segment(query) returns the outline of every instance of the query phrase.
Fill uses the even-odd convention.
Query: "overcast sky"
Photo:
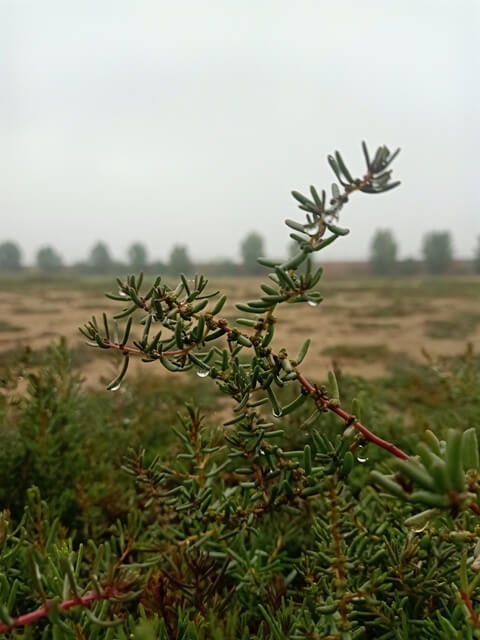
[[[399,242],[402,256],[419,254],[422,233],[434,229],[451,229],[457,256],[470,256],[480,231],[479,158],[480,132],[480,0],[242,0],[165,1],[159,0],[0,0],[0,239],[18,240],[30,262],[40,246],[52,243],[69,262],[83,258],[97,239],[107,242],[116,258],[124,257],[130,241],[145,241],[152,259],[166,259],[174,243],[186,243],[197,261],[212,256],[238,257],[240,240],[252,229],[265,236],[268,255],[284,255],[289,237],[282,220],[297,213],[290,189],[305,191],[311,183],[322,189],[333,180],[325,157],[337,148],[355,173],[363,170],[360,142],[364,137],[372,148],[380,144],[403,147],[393,173],[402,181],[401,188],[383,195],[358,194],[344,210],[342,221],[353,232],[323,253],[325,259],[366,257],[371,237],[376,228],[392,228]]]

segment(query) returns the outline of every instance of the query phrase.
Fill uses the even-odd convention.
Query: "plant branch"
[[[400,459],[408,459],[409,456],[400,448],[376,435],[368,429],[353,416],[334,403],[318,396],[318,391],[302,374],[297,371],[297,378],[301,385],[311,394],[317,394],[317,399],[321,404],[321,406],[331,411],[337,415],[347,423],[352,425],[370,442],[382,448]]]
[[[475,629],[480,628],[480,619],[478,615],[473,608],[471,600],[468,594],[463,589],[459,589],[459,593],[462,600],[469,612],[472,624]]]
[[[0,623],[0,633],[5,633],[16,627],[30,626],[40,619],[49,615],[53,607],[52,601],[47,601],[45,605],[33,611],[13,619],[11,624]],[[77,606],[81,606],[85,607],[96,601],[106,599],[119,594],[112,588],[107,588],[100,592],[93,590],[88,592],[83,596],[62,601],[58,605],[58,610],[64,611]]]

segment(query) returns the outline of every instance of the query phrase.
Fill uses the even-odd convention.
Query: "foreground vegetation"
[[[286,263],[260,259],[273,270],[259,297],[237,305],[244,317],[233,320],[221,316],[225,298],[211,295],[202,276],[170,287],[158,279],[145,290],[141,277],[129,276],[111,296],[122,308],[113,318],[91,319],[82,330],[90,346],[120,356],[119,371],[108,385],[109,395],[83,390],[65,342],[42,354],[10,359],[2,375],[2,500],[6,506],[0,521],[0,631],[15,638],[170,639],[229,639],[475,638],[480,632],[477,601],[480,563],[480,465],[475,422],[479,407],[479,360],[470,348],[460,357],[415,363],[406,358],[389,360],[390,375],[373,381],[350,377],[336,367],[322,384],[308,380],[302,367],[311,343],[307,338],[294,355],[274,342],[280,306],[321,303],[321,269],[314,267],[310,256],[348,231],[335,224],[340,209],[354,191],[381,192],[394,186],[386,169],[394,156],[381,147],[372,159],[365,150],[367,171],[363,179],[353,180],[338,153],[329,160],[344,190],[334,186],[330,203],[312,187],[312,199],[293,193],[308,214],[306,224],[289,221],[299,251]],[[159,379],[125,377],[131,359],[137,357],[171,374]],[[176,411],[189,395],[191,399],[176,418]]]
[[[387,453],[371,446],[355,452],[356,461],[349,475],[337,469],[339,420],[324,413],[305,425],[311,414],[305,406],[287,420],[284,433],[267,440],[297,453],[292,459],[298,473],[302,473],[305,445],[310,445],[316,464],[326,470],[318,493],[300,506],[292,494],[292,506],[254,517],[236,536],[213,541],[208,518],[198,530],[173,501],[176,477],[192,470],[188,445],[195,446],[202,461],[213,454],[204,451],[225,444],[215,419],[203,419],[201,432],[203,451],[195,442],[194,419],[182,409],[186,429],[175,412],[185,400],[197,402],[203,415],[221,401],[217,394],[208,397],[210,384],[193,376],[180,385],[168,378],[161,385],[146,378],[132,378],[119,392],[108,394],[85,391],[72,367],[66,344],[50,348],[41,370],[27,365],[2,372],[2,446],[0,463],[2,572],[2,600],[12,618],[36,607],[44,592],[48,598],[71,596],[71,587],[58,572],[57,563],[70,561],[75,570],[75,582],[80,594],[87,592],[94,572],[103,589],[109,584],[134,591],[132,601],[113,600],[107,608],[100,602],[91,611],[105,621],[123,621],[120,627],[105,629],[87,617],[86,608],[39,620],[36,626],[11,632],[12,637],[53,638],[56,618],[57,638],[128,638],[130,633],[139,638],[232,638],[343,637],[340,602],[351,630],[357,637],[414,638],[469,638],[477,626],[476,617],[463,602],[460,589],[464,588],[476,610],[477,557],[480,535],[476,514],[465,512],[455,518],[447,511],[429,521],[407,522],[420,508],[396,500],[371,485],[370,470],[391,468]],[[422,365],[406,362],[383,379],[368,381],[337,372],[342,402],[347,406],[361,399],[364,421],[375,428],[377,434],[412,452],[428,438],[428,428],[446,439],[449,426],[461,432],[475,424],[480,410],[479,357],[467,352],[463,357]],[[214,506],[231,493],[239,496],[230,518],[252,504],[251,474],[208,474],[214,467],[213,459],[204,466],[205,484],[213,493],[204,499]],[[172,488],[159,486],[163,465],[168,465]],[[28,378],[27,394],[17,395],[18,373]],[[218,469],[226,459],[225,449],[216,451]],[[121,566],[114,566],[128,549]],[[133,447],[127,462],[123,454]]]

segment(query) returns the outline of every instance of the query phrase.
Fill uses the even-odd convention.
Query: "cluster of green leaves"
[[[0,450],[0,506],[8,509],[14,519],[19,519],[22,515],[29,487],[35,485],[63,525],[69,525],[70,534],[81,540],[99,532],[117,518],[126,515],[129,506],[125,499],[129,484],[118,470],[129,447],[145,447],[154,452],[164,451],[172,442],[170,423],[184,399],[189,397],[195,401],[212,397],[208,388],[200,391],[193,381],[187,380],[180,387],[166,380],[159,393],[157,381],[143,375],[135,379],[124,393],[106,395],[98,392],[84,393],[81,384],[82,379],[75,367],[75,353],[63,340],[57,345],[53,345],[44,352],[36,351],[17,352],[16,359],[11,353],[5,358],[0,377],[0,413],[2,446]],[[141,391],[142,402],[138,404],[138,395]]]
[[[221,429],[205,420],[191,404],[177,429],[167,411],[157,410],[157,419],[177,440],[166,452],[154,444],[155,424],[142,431],[143,451],[133,450],[123,463],[122,489],[133,479],[124,499],[124,512],[111,519],[74,536],[64,525],[71,516],[56,499],[72,482],[75,452],[81,451],[82,487],[95,482],[96,448],[124,445],[117,425],[107,433],[101,428],[87,448],[77,425],[89,415],[72,419],[78,385],[65,370],[38,383],[32,377],[26,423],[13,450],[31,447],[30,466],[43,454],[27,482],[40,484],[46,503],[35,488],[26,489],[26,509],[15,517],[5,510],[0,521],[0,630],[18,638],[71,638],[160,640],[292,639],[419,638],[480,638],[480,620],[475,610],[480,562],[478,519],[478,449],[475,432],[453,422],[444,442],[425,430],[427,445],[418,444],[419,434],[391,427],[391,419],[374,406],[375,390],[361,389],[330,371],[326,385],[311,384],[299,370],[311,341],[305,340],[294,357],[273,344],[279,304],[319,303],[323,297],[317,289],[322,273],[311,257],[347,231],[336,224],[339,211],[353,192],[380,193],[393,187],[388,166],[395,156],[382,146],[371,159],[365,145],[366,175],[354,180],[338,151],[328,159],[341,187],[334,183],[330,201],[311,186],[310,197],[292,193],[307,216],[305,223],[287,221],[299,250],[284,264],[261,257],[260,263],[273,269],[258,298],[236,306],[245,314],[232,325],[220,314],[227,299],[207,292],[207,282],[202,275],[170,287],[159,278],[143,292],[143,277],[129,276],[110,297],[126,305],[112,320],[92,318],[82,330],[91,347],[119,353],[123,364],[108,389],[119,391],[132,356],[162,366],[170,373],[196,372],[200,378],[210,378],[233,402],[233,415]],[[141,386],[131,391],[140,413],[145,393]],[[421,458],[411,458],[386,440],[388,436]],[[105,490],[119,484],[103,467]],[[464,384],[472,386],[472,364],[465,368]],[[386,452],[402,458],[393,469]],[[131,425],[125,431],[126,440],[133,435]],[[77,530],[89,515],[82,513]],[[22,457],[15,474],[23,471]],[[459,387],[451,384],[452,398]]]
[[[436,516],[442,509],[455,512],[469,508],[480,514],[480,464],[476,429],[472,427],[462,433],[455,429],[449,429],[447,441],[440,441],[432,431],[427,430],[424,435],[425,442],[420,443],[417,448],[419,460],[413,458],[397,461],[398,475],[387,476],[376,471],[372,471],[372,477],[377,484],[401,499],[424,505],[430,508],[412,517],[416,523],[424,523]]]

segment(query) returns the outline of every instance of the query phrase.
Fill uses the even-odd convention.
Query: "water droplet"
[[[118,294],[121,297],[126,297],[124,298],[128,297],[126,293],[124,291],[120,290],[119,289]]]
[[[196,373],[198,377],[203,378],[207,377],[209,374],[209,370],[205,370],[201,369],[203,370],[198,370]]]
[[[121,383],[119,383],[109,389],[111,391],[116,391],[120,389],[121,385]]]
[[[413,531],[416,533],[422,533],[426,528],[428,524],[428,521],[424,523],[423,526],[418,526],[413,528]]]
[[[280,418],[282,415],[282,411],[280,408],[277,412],[277,410],[273,410],[272,413],[273,416],[277,418]]]
[[[366,455],[366,451],[367,447],[365,446],[360,446],[356,448],[356,453],[357,461],[360,463],[364,463],[368,461],[368,456]]]
[[[416,533],[420,533],[424,532],[431,522],[440,512],[438,509],[429,509],[408,518],[405,522],[406,526],[407,526]],[[458,535],[462,536],[462,533],[458,534],[455,532],[452,534],[450,534],[452,537]]]
[[[308,305],[310,305],[312,307],[316,307],[318,304],[319,303],[313,300],[308,300]]]
[[[262,449],[259,450],[260,455],[265,455],[265,451]]]

